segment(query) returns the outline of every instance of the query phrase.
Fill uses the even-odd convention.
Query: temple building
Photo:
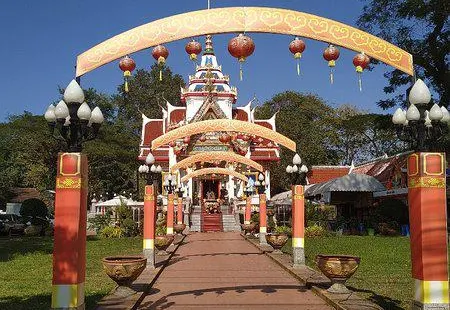
[[[188,86],[181,89],[181,100],[185,106],[175,106],[168,102],[166,107],[162,108],[163,118],[159,119],[150,119],[142,114],[143,120],[139,159],[144,160],[151,149],[151,145],[153,140],[175,128],[200,121],[215,119],[234,119],[254,123],[276,131],[275,114],[271,119],[261,120],[255,119],[251,101],[241,107],[236,106],[237,98],[237,89],[230,85],[230,77],[222,73],[222,68],[219,64],[213,48],[212,38],[209,34],[206,38],[205,47],[200,64],[196,66],[195,74],[189,76]],[[152,151],[157,163],[163,167],[163,180],[172,167],[178,162],[190,156],[203,152],[225,151],[238,153],[260,164],[265,168],[271,161],[279,161],[279,146],[271,141],[261,138],[238,133],[208,132],[210,133],[194,135],[158,148]],[[193,203],[196,204],[206,198],[233,198],[242,196],[245,184],[239,180],[234,180],[232,176],[211,174],[188,180],[186,195],[193,198]],[[210,163],[201,161],[189,169],[216,167],[235,169],[248,177],[250,186],[256,181],[257,171],[241,164],[219,161]],[[270,200],[270,174],[268,170],[264,169],[266,184],[267,184],[266,193]],[[181,178],[188,173],[184,168],[173,172],[177,176],[178,184]]]

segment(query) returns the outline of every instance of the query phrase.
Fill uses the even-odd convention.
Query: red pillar
[[[292,188],[292,237],[293,259],[293,263],[294,267],[297,267],[305,265],[304,240],[304,187],[301,185],[293,185]]]
[[[177,224],[183,224],[183,201],[182,197],[178,197],[177,204]]]
[[[428,153],[424,152],[411,154],[408,158],[408,197],[410,221],[410,232],[412,268],[412,276],[415,281],[415,292],[413,309],[429,309],[436,307],[448,309],[449,300],[448,279],[447,231],[446,196],[445,163],[445,153]]]
[[[244,224],[250,224],[251,214],[251,210],[252,204],[251,206],[252,196],[250,195],[246,197],[246,206],[245,211]]]
[[[267,244],[267,242],[265,238],[267,231],[267,219],[266,200],[266,196],[265,194],[261,194],[260,193],[259,198],[260,222],[259,225],[260,226],[259,233],[260,244]]]
[[[173,233],[174,214],[174,194],[168,194],[167,214],[167,228],[166,233],[172,235]]]
[[[151,267],[155,267],[155,260],[154,241],[155,237],[156,215],[156,193],[154,185],[146,185],[144,193],[144,205],[143,238],[143,253],[147,258],[147,265]]]
[[[86,256],[86,222],[87,212],[88,172],[87,159],[86,155],[79,153],[59,153],[58,157],[55,202],[55,216],[53,262],[52,298],[51,307],[55,309],[67,309],[84,308],[84,291]]]

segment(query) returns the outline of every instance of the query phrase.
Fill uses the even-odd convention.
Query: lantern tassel
[[[300,66],[299,59],[297,59],[297,75],[300,76]]]
[[[332,68],[330,68],[330,83],[333,84],[334,82],[334,69]]]
[[[362,78],[361,73],[358,73],[358,83],[360,92],[362,92]]]
[[[240,68],[239,72],[240,76],[240,81],[244,80],[243,79],[243,74],[242,63],[240,63]]]
[[[124,90],[127,94],[129,91],[128,83],[128,79],[126,78],[125,77]]]
[[[162,81],[162,71],[160,68],[159,77],[159,81]]]

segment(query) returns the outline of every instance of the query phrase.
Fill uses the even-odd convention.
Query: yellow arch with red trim
[[[212,162],[217,161],[236,162],[244,164],[253,168],[259,171],[263,171],[263,166],[250,159],[240,155],[233,152],[225,151],[218,151],[216,152],[205,152],[196,154],[188,157],[182,160],[171,167],[172,172],[176,171],[177,169],[189,167],[191,165],[198,162]]]
[[[204,168],[202,169],[196,170],[188,174],[181,178],[181,182],[185,182],[192,178],[204,175],[214,174],[229,175],[230,175],[239,179],[245,182],[248,182],[248,178],[244,175],[233,170],[231,170],[224,168]]]
[[[240,132],[261,137],[272,141],[284,146],[293,151],[296,151],[296,143],[290,139],[273,130],[267,128],[253,123],[243,121],[226,119],[218,119],[214,120],[209,120],[201,121],[182,126],[170,131],[163,135],[153,140],[151,148],[154,150],[161,146],[162,146],[178,139],[197,134],[209,132],[223,131]]]
[[[408,74],[413,76],[413,59],[411,54],[384,40],[353,27],[333,20],[314,15],[296,11],[284,9],[263,7],[229,7],[183,13],[154,21],[129,30],[115,36],[99,44],[77,56],[76,75],[77,77],[87,73],[99,67],[126,55],[157,45],[186,38],[210,34],[244,32],[257,32],[282,34],[300,36],[330,43],[344,47],[357,52],[363,52],[371,57],[394,67]]]

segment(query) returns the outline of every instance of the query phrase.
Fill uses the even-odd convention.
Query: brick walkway
[[[275,309],[330,309],[323,300],[304,287],[294,278],[275,263],[242,238],[238,233],[197,233],[188,236],[185,240],[185,244],[180,247],[149,293],[142,302],[139,309]]]

